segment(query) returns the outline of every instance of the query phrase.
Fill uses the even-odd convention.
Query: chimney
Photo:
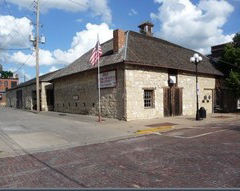
[[[114,30],[113,33],[113,53],[115,53],[119,51],[119,50],[123,48],[125,41],[125,35],[123,30],[117,29],[118,30]]]
[[[152,29],[154,26],[154,24],[152,22],[148,21],[142,23],[138,26],[140,29],[140,33],[143,34],[147,35],[148,36],[153,36]]]

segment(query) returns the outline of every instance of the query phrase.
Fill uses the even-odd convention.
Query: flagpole
[[[101,97],[100,88],[100,72],[99,59],[99,52],[97,53],[98,55],[97,57],[98,61],[98,90],[99,104],[98,103],[99,107],[99,117],[98,121],[101,122],[101,106],[100,95]],[[97,36],[98,40],[98,44],[99,42],[99,36]],[[98,50],[99,48],[99,43],[98,45]]]

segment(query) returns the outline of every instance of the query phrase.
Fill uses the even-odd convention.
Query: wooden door
[[[18,109],[22,109],[23,104],[22,103],[22,90],[18,90],[16,95],[17,97],[16,96],[17,102],[17,107]]]
[[[177,116],[182,115],[182,88],[172,87],[166,87],[168,88],[164,88],[164,115],[165,117],[172,116]]]

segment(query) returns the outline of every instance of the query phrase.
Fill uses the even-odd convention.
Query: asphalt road
[[[182,187],[191,188],[240,188],[240,124],[238,119],[233,121],[191,128],[184,128],[157,134],[153,134],[137,137],[103,143],[58,150],[0,159],[0,187],[5,188],[109,188],[178,188]]]

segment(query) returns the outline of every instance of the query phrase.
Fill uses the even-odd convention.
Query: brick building
[[[0,78],[0,105],[6,105],[6,90],[10,88],[12,88],[18,85],[19,80],[17,76],[15,77],[17,78]]]

